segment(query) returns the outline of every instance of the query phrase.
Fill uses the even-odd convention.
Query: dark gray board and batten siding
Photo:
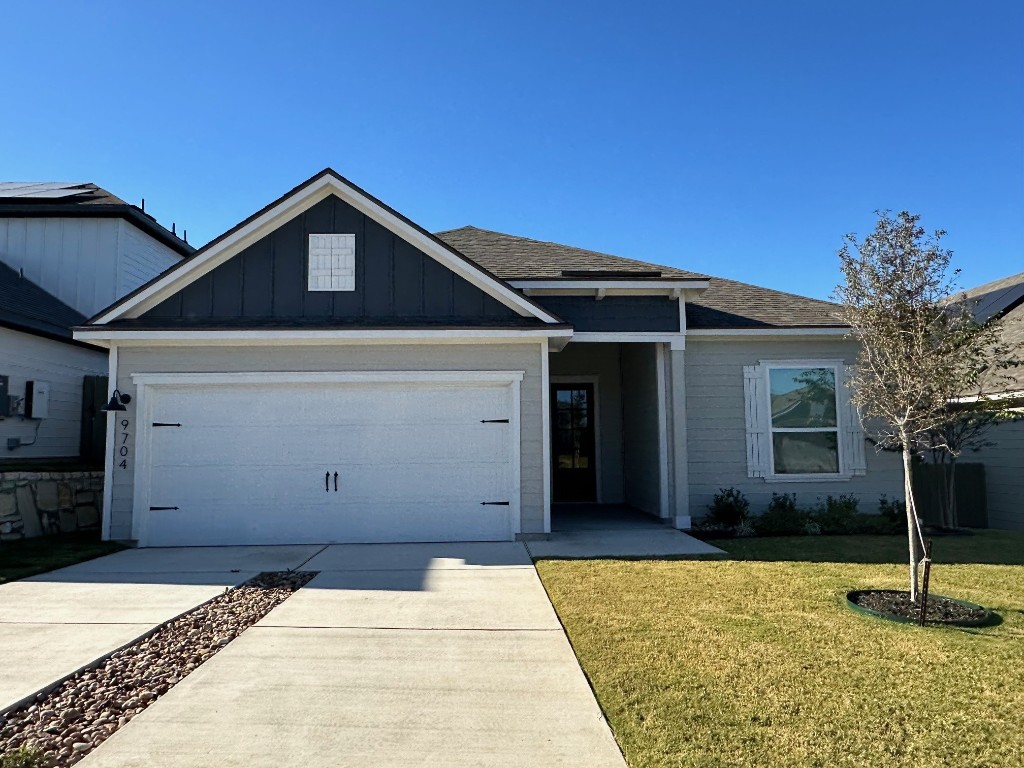
[[[555,315],[572,324],[575,331],[588,332],[678,332],[680,328],[679,303],[664,296],[607,296],[599,301],[592,296],[536,296],[532,298]]]
[[[365,324],[377,320],[405,319],[409,324],[446,322],[452,325],[490,320],[503,324],[523,320],[515,312],[340,199],[332,196],[310,208],[142,315],[134,326],[229,326],[234,322],[251,326],[265,320],[270,325],[285,326],[293,321],[299,325]],[[308,238],[309,234],[354,233],[356,237],[356,291],[307,291]]]

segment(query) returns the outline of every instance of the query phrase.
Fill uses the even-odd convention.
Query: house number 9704
[[[115,442],[116,456],[117,466],[122,469],[128,469],[127,461],[129,450],[128,441],[130,433],[129,432],[130,421],[126,418],[122,418],[119,422],[119,430]]]

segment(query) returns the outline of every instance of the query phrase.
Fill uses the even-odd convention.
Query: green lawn
[[[845,608],[845,592],[859,587],[905,588],[904,541],[901,537],[808,537],[714,542],[730,551],[733,559],[696,561],[541,561],[537,567],[630,766],[818,766],[824,768],[1024,766],[1024,533],[985,532],[972,537],[936,538],[932,591],[977,602],[1000,612],[1003,624],[977,630],[908,626],[865,617]]]
[[[34,538],[0,543],[0,584],[109,554],[125,547],[116,543],[100,541],[96,534],[68,534],[64,535]]]

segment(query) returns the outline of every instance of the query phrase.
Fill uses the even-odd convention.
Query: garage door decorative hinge
[[[484,501],[479,504],[484,506],[488,505],[505,506],[510,506],[510,501]]]
[[[510,423],[510,420],[507,418],[503,419],[484,419],[479,423],[506,423],[504,424]]]
[[[183,426],[179,423],[153,422],[152,425],[154,427],[180,427]]]
[[[152,506],[148,509],[151,511],[160,511],[177,510],[180,508],[176,506]]]

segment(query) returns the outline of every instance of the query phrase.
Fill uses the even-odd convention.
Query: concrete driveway
[[[298,566],[322,548],[308,545],[304,547],[253,547],[146,550],[128,550],[45,574],[0,586],[0,646],[3,650],[4,666],[0,681],[0,711],[11,706],[40,689],[128,643],[162,623],[190,609],[263,570],[279,570]]]
[[[79,763],[85,768],[189,766],[435,766],[573,766],[625,768],[622,758],[523,545],[516,544],[327,546],[303,567],[321,574],[211,659]]]

